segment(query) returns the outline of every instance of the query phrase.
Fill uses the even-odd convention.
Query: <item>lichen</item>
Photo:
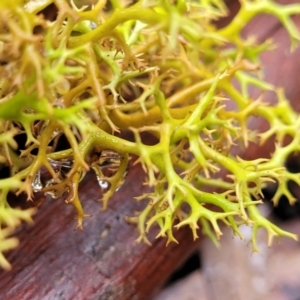
[[[15,238],[10,237],[22,221],[32,222],[33,209],[22,210],[10,207],[7,198],[9,192],[26,193],[29,200],[34,196],[34,183],[39,191],[62,195],[67,192],[66,202],[74,205],[77,211],[77,227],[81,229],[85,215],[78,193],[79,183],[95,162],[95,155],[109,150],[118,155],[119,169],[109,178],[100,172],[109,185],[102,197],[102,208],[106,208],[110,198],[119,187],[128,170],[129,156],[134,155],[145,171],[146,183],[153,188],[151,192],[141,195],[137,200],[146,199],[148,203],[138,216],[128,219],[137,222],[141,240],[147,242],[147,231],[156,224],[159,228],[159,237],[166,236],[167,243],[175,241],[173,230],[188,225],[196,239],[199,228],[215,242],[222,236],[220,221],[231,227],[235,235],[242,237],[239,227],[244,224],[252,227],[253,250],[258,251],[255,240],[257,229],[261,226],[268,231],[270,245],[274,236],[286,236],[297,239],[295,235],[282,230],[263,217],[257,208],[262,201],[262,189],[269,181],[276,181],[280,184],[273,201],[276,205],[281,195],[286,195],[290,202],[294,200],[287,187],[287,181],[292,180],[300,184],[299,174],[292,174],[284,168],[285,161],[291,153],[300,151],[300,116],[291,107],[282,90],[277,89],[263,79],[259,57],[262,52],[271,50],[273,46],[270,40],[260,43],[254,38],[243,37],[240,32],[252,18],[263,13],[273,14],[282,23],[290,37],[292,47],[296,47],[300,39],[300,34],[291,19],[291,15],[300,13],[300,4],[280,5],[270,0],[242,0],[239,12],[228,25],[220,29],[215,25],[217,20],[229,14],[222,0],[197,1],[171,0],[110,1],[100,0],[91,5],[79,7],[67,0],[21,1],[1,0],[0,5],[0,90],[0,168],[10,167],[10,176],[0,180],[0,265],[9,270],[10,265],[3,255],[4,251],[14,248],[18,243]],[[231,153],[234,147],[248,148],[249,143],[272,143],[275,136],[276,148],[270,159],[243,160]],[[265,132],[253,132],[249,127],[249,118],[259,116],[270,125]],[[45,185],[37,180],[43,167],[51,176],[51,184]],[[265,103],[263,97],[265,91],[272,91],[278,102],[272,106]],[[71,162],[67,175],[54,169],[53,160],[65,168],[67,162]],[[145,132],[153,136],[157,142],[149,146],[140,136]],[[69,149],[58,149],[59,139],[63,136],[68,140]],[[21,134],[26,135],[26,144],[22,149],[16,141]],[[251,98],[250,88],[254,86],[261,94],[257,99]],[[123,134],[131,130],[135,139],[131,141]],[[219,176],[220,171],[227,172],[226,180]],[[290,137],[290,143],[284,144],[286,135]],[[226,105],[228,99],[236,105]],[[233,82],[239,82],[240,90]],[[46,11],[55,12],[49,16]]]

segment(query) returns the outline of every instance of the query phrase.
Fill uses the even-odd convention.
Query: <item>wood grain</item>
[[[5,295],[5,299],[20,299],[24,300],[41,299],[144,299],[145,295],[151,295],[162,286],[172,270],[185,259],[197,244],[192,241],[191,233],[187,230],[181,231],[177,237],[180,241],[180,248],[175,243],[166,248],[164,239],[154,240],[155,232],[150,233],[150,238],[153,242],[152,246],[136,243],[137,232],[134,226],[125,222],[124,217],[132,214],[136,210],[140,209],[142,203],[137,203],[133,198],[143,192],[142,181],[144,176],[140,168],[136,167],[131,170],[126,182],[119,192],[115,195],[106,211],[100,211],[101,204],[97,202],[100,194],[100,189],[93,173],[89,174],[80,187],[80,196],[86,213],[94,215],[90,218],[86,219],[84,232],[75,231],[74,209],[65,205],[62,201],[49,199],[41,207],[35,219],[35,223],[33,227],[26,226],[18,233],[21,243],[17,250],[9,254],[9,258],[13,266],[13,271],[0,273],[0,287],[1,295]],[[187,249],[185,254],[181,249]]]

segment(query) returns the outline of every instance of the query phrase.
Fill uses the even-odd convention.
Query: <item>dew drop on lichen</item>
[[[120,166],[121,160],[120,155],[113,151],[109,150],[103,150],[100,155],[99,159],[91,165],[92,169],[95,171],[98,182],[99,185],[103,193],[105,193],[110,189],[111,185],[111,184],[108,179],[114,176],[118,170]],[[128,169],[127,169],[123,176],[122,180],[118,183],[118,188],[117,186],[116,191],[120,190],[119,189],[122,185],[128,173]]]
[[[43,185],[41,181],[41,176],[40,171],[38,171],[35,176],[33,181],[32,182],[32,188],[34,192],[38,192],[42,190],[43,189]]]
[[[103,193],[106,193],[109,189],[111,185],[110,184],[108,181],[101,179],[102,178],[97,176],[98,183]]]
[[[49,190],[45,192],[45,194],[50,196],[54,199],[56,199],[62,196],[65,191],[59,191],[55,189],[51,190]],[[51,179],[46,182],[45,187],[46,188],[50,187],[58,183],[56,182],[58,181],[53,180],[55,179]],[[68,192],[67,190],[66,192]]]
[[[59,174],[62,178],[66,178],[68,173],[72,168],[74,161],[70,159],[68,160],[56,160],[48,159],[54,171]]]

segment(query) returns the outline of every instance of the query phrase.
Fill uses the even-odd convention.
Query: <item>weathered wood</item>
[[[85,220],[85,231],[75,231],[74,211],[73,207],[66,207],[62,201],[49,199],[41,206],[33,227],[25,226],[18,234],[22,244],[8,256],[13,266],[13,272],[1,272],[0,279],[0,293],[3,299],[110,299],[144,299],[145,295],[150,295],[160,288],[174,268],[184,260],[197,243],[193,242],[191,233],[187,230],[179,233],[180,248],[175,243],[166,248],[164,239],[154,240],[155,231],[149,236],[154,245],[137,244],[135,240],[138,236],[134,226],[125,222],[124,217],[131,214],[142,206],[132,198],[142,193],[142,180],[144,176],[140,168],[136,167],[132,169],[122,189],[115,195],[106,211],[100,211],[100,204],[96,201],[101,193],[94,175],[90,174],[83,182],[80,189],[80,197],[87,213],[94,216]]]

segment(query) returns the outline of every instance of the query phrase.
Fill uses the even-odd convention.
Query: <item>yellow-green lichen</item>
[[[156,223],[160,229],[158,236],[167,236],[167,242],[175,241],[173,229],[189,225],[196,239],[198,227],[215,241],[222,235],[219,220],[231,227],[234,233],[242,237],[239,226],[245,224],[253,227],[253,248],[257,250],[255,240],[257,228],[263,227],[268,231],[270,244],[274,236],[297,237],[272,224],[262,216],[256,206],[260,203],[261,190],[270,180],[281,183],[273,201],[277,203],[282,194],[294,201],[287,187],[289,179],[300,183],[299,174],[292,174],[284,168],[285,159],[292,153],[300,151],[299,116],[290,106],[282,90],[275,90],[274,95],[278,99],[277,104],[270,106],[263,102],[263,92],[275,89],[262,79],[259,63],[259,53],[273,48],[269,40],[260,44],[252,38],[242,38],[241,32],[247,22],[258,14],[269,13],[278,18],[289,34],[293,48],[299,43],[300,35],[290,16],[300,13],[300,4],[280,5],[270,0],[242,0],[239,12],[228,25],[219,30],[214,22],[229,13],[222,0],[183,0],[97,1],[76,2],[64,0],[26,1],[13,1],[1,0],[0,5],[0,169],[10,167],[10,177],[0,179],[0,265],[7,269],[11,268],[1,252],[17,247],[17,240],[9,237],[22,220],[30,222],[35,209],[22,210],[11,208],[7,201],[8,192],[26,193],[31,199],[35,182],[39,191],[60,195],[67,192],[65,201],[74,205],[78,214],[78,227],[81,228],[85,215],[78,194],[79,182],[90,167],[96,168],[94,154],[109,150],[118,155],[120,164],[113,176],[109,177],[99,171],[98,176],[108,181],[108,190],[103,196],[103,208],[118,188],[127,172],[129,155],[135,155],[142,166],[152,191],[136,199],[148,199],[148,205],[136,218],[141,240],[147,241],[147,231]],[[247,147],[249,142],[264,143],[272,137],[276,137],[276,149],[271,158],[245,161],[230,154],[233,146]],[[248,119],[258,115],[269,123],[269,129],[254,135],[248,127]],[[44,166],[51,176],[51,184],[40,186],[37,177]],[[145,145],[139,135],[146,131],[157,139],[156,145]],[[57,142],[63,134],[71,148],[58,151]],[[20,149],[14,138],[22,133],[26,135],[26,146]],[[132,131],[136,139],[132,142],[114,134]],[[251,85],[261,90],[261,97],[253,100],[249,91]],[[223,168],[228,174],[228,182],[215,175]],[[67,174],[55,169],[53,161],[64,168],[69,167]],[[236,103],[234,110],[225,105],[227,98]],[[45,7],[52,7],[53,16],[46,15]],[[240,83],[240,91],[231,83],[234,79]],[[292,138],[288,145],[282,144],[287,135]],[[209,192],[213,187],[217,193]]]

